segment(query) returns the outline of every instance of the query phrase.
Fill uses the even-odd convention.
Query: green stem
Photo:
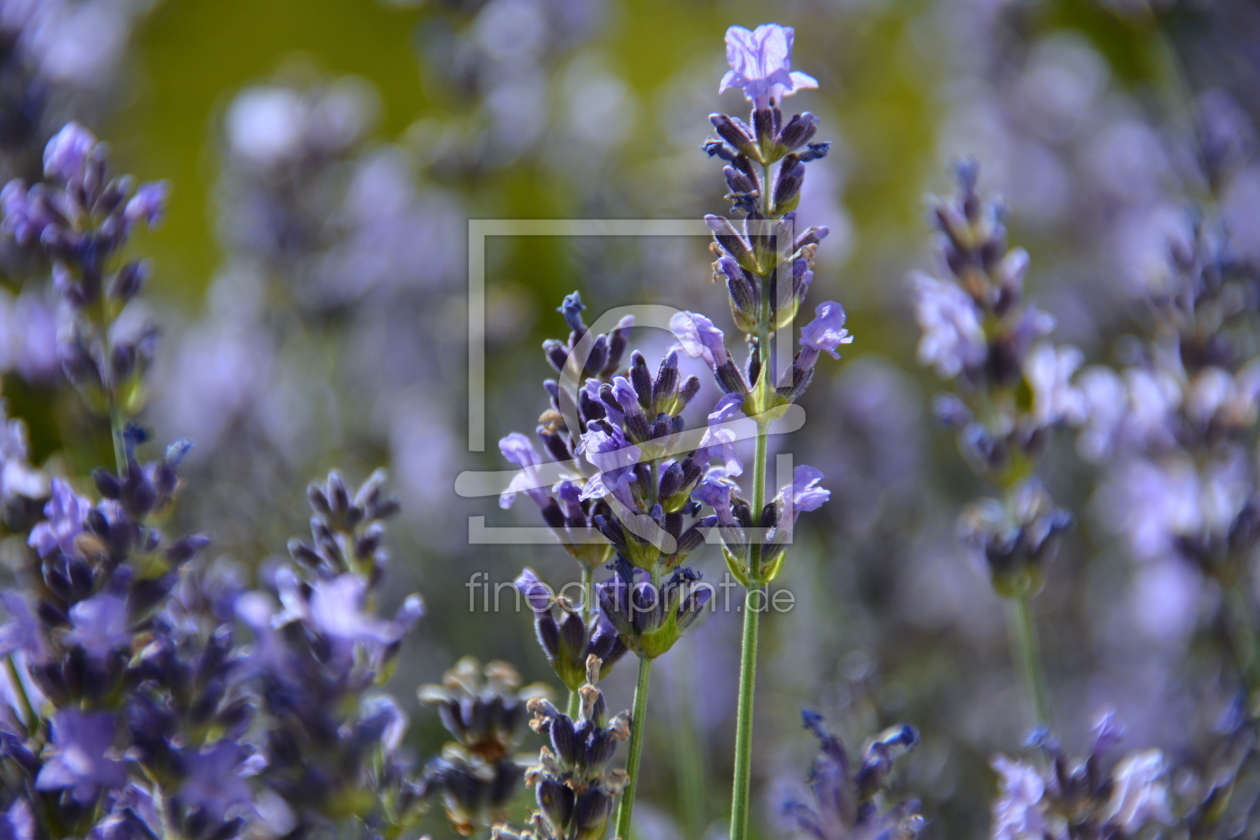
[[[703,747],[700,741],[700,732],[696,724],[694,710],[695,681],[691,646],[685,643],[674,653],[675,714],[674,722],[675,763],[678,769],[678,788],[680,809],[687,838],[703,838],[707,820],[705,805],[707,786]]]
[[[754,597],[763,595],[764,591],[761,586],[747,589],[746,596],[742,643],[739,699],[738,703],[734,777],[730,826],[730,840],[745,840],[748,833],[748,817],[750,801],[751,769],[751,742],[755,677],[758,643],[760,610],[754,607]]]
[[[32,705],[18,669],[10,653],[5,658],[7,670],[22,709],[23,716],[25,717],[28,733],[33,734],[38,727],[38,719]]]
[[[1051,725],[1050,709],[1043,665],[1041,659],[1034,617],[1032,612],[1030,595],[1022,594],[1014,600],[1013,634],[1012,638],[1015,658],[1019,662],[1033,706],[1037,725]]]
[[[633,807],[639,776],[639,768],[644,740],[647,703],[652,662],[650,658],[640,655],[638,674],[631,720],[631,735],[626,769],[629,781],[623,793],[617,818],[615,837],[619,840],[629,840]]]
[[[755,444],[751,509],[756,533],[750,543],[748,588],[746,593],[741,651],[741,661],[729,840],[745,840],[748,833],[748,818],[750,803],[753,712],[758,645],[760,610],[755,607],[764,596],[762,560],[762,542],[765,536],[760,533],[761,513],[765,503],[768,454],[768,422],[762,418],[769,407],[770,384],[772,377],[770,343],[772,311],[768,278],[763,277],[760,286],[760,307],[757,334],[757,350],[760,360],[758,381],[751,384],[755,394],[754,404],[757,411],[758,433]],[[763,188],[766,192],[764,212],[769,219],[769,166],[763,166]]]
[[[1226,629],[1243,684],[1249,694],[1255,691],[1260,685],[1260,657],[1258,659],[1256,631],[1252,621],[1245,584],[1235,584],[1226,590],[1226,597],[1224,606]]]

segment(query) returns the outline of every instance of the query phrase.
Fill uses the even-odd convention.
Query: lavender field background
[[[854,341],[815,370],[801,431],[771,439],[770,451],[819,468],[831,499],[802,520],[776,588],[793,593],[793,609],[764,616],[753,741],[751,837],[871,840],[911,836],[835,821],[810,835],[799,818],[819,740],[802,727],[801,709],[817,711],[854,754],[888,727],[912,724],[920,740],[894,767],[884,801],[918,800],[922,838],[1260,837],[1257,731],[1260,505],[1255,427],[1260,399],[1260,7],[1243,0],[845,0],[760,3],[644,0],[88,0],[0,1],[0,176],[40,181],[46,141],[73,119],[107,143],[113,171],[170,184],[162,223],[134,233],[120,254],[150,259],[147,286],[113,326],[133,341],[146,373],[128,405],[156,442],[192,441],[179,467],[182,491],[161,530],[212,538],[181,583],[213,601],[220,587],[283,593],[291,536],[310,530],[307,485],[338,468],[353,490],[382,466],[400,510],[390,521],[388,580],[371,584],[392,645],[418,592],[426,608],[388,662],[388,686],[411,725],[387,751],[423,767],[452,736],[435,709],[416,695],[467,656],[513,663],[525,684],[549,683],[560,707],[565,692],[534,637],[534,614],[506,589],[496,612],[469,581],[510,584],[527,565],[556,587],[579,576],[558,546],[469,544],[469,516],[493,526],[539,525],[534,503],[457,494],[461,472],[510,469],[494,442],[536,425],[546,405],[544,340],[568,335],[560,301],[580,290],[587,324],[614,307],[654,303],[707,314],[729,336],[735,334],[705,239],[696,237],[496,237],[486,243],[486,452],[468,451],[469,219],[696,219],[730,209],[719,166],[702,151],[713,111],[746,115],[739,92],[717,93],[727,26],[795,26],[793,65],[818,80],[783,106],[816,114],[830,153],[810,164],[796,214],[830,230],[813,266],[815,298],[842,302]],[[636,838],[726,838],[740,662],[740,612],[719,608],[706,614],[655,667],[635,812]],[[0,440],[3,499],[47,499],[48,485],[23,493],[24,462],[45,476],[82,476],[115,462],[110,430],[64,379],[64,317],[48,256],[15,241],[11,228],[0,251],[0,365],[7,418],[25,421],[30,447]],[[977,315],[949,291],[970,282],[948,232],[984,214],[998,200],[1005,230],[973,246],[1027,249],[988,275],[1018,291]],[[1082,794],[1080,825],[1040,824],[1055,752],[1084,758],[1112,733],[1113,720],[1126,732],[1104,759],[1114,784]],[[1026,586],[1040,642],[1050,721],[1036,711],[1011,642],[1012,586]],[[636,675],[629,655],[600,685],[611,713],[632,707]],[[5,582],[20,579],[35,544],[6,517]],[[408,836],[456,837],[437,797]],[[720,394],[697,359],[681,361],[705,382],[692,413],[701,424]],[[715,581],[727,572],[719,545],[702,546],[688,564]],[[654,369],[674,338],[644,329],[635,339]],[[294,826],[259,816],[247,836],[287,836]],[[534,793],[522,786],[508,816],[522,826]],[[512,751],[535,754],[544,740],[523,727]],[[0,809],[20,796],[15,774],[1,774]],[[56,835],[110,837],[88,819]],[[1033,313],[1005,335],[1006,306]],[[48,834],[0,826],[0,840]],[[993,353],[1017,359],[1005,381]],[[337,836],[388,836],[356,826]]]

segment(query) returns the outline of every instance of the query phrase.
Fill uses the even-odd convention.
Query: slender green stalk
[[[38,726],[38,719],[32,705],[18,669],[12,655],[8,654],[5,658],[6,665],[10,679],[14,686],[14,691],[18,698],[27,727],[28,733],[34,733]]]
[[[700,733],[695,720],[693,696],[695,687],[692,647],[685,642],[674,650],[674,728],[675,762],[678,772],[679,807],[687,838],[702,838],[707,822],[705,803],[707,785],[703,746],[700,742]]]
[[[1226,598],[1223,605],[1225,629],[1244,685],[1249,693],[1260,689],[1260,656],[1258,656],[1256,631],[1251,616],[1245,584],[1236,583],[1226,589]]]
[[[623,792],[617,818],[615,837],[619,840],[629,840],[633,807],[639,775],[639,768],[644,740],[647,703],[652,662],[650,658],[640,655],[637,684],[633,703],[631,736],[626,769],[629,779],[628,785]]]
[[[744,608],[739,697],[738,702],[731,812],[729,832],[730,840],[746,840],[750,802],[753,716],[760,608],[765,595],[761,569],[763,535],[757,533],[750,543],[749,578]],[[765,504],[766,476],[768,456],[768,423],[762,416],[768,407],[772,381],[770,338],[772,332],[770,290],[767,276],[761,279],[761,295],[756,350],[760,359],[758,380],[753,384],[755,405],[758,412],[758,433],[755,444],[751,511],[757,531],[759,531],[761,511]],[[771,218],[768,188],[763,197],[763,212],[767,219]],[[763,164],[763,184],[769,184],[769,167]]]
[[[1014,649],[1013,653],[1022,670],[1038,724],[1051,725],[1050,709],[1044,671],[1039,648],[1035,623],[1029,595],[1022,594],[1013,600],[1012,641]]]
[[[730,831],[730,840],[744,840],[747,836],[751,778],[751,747],[753,704],[758,643],[760,611],[757,607],[764,592],[763,587],[748,588],[746,595],[742,643],[739,699],[737,718],[734,779]]]

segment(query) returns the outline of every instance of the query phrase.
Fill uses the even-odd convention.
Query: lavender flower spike
[[[798,90],[818,87],[818,81],[805,73],[790,70],[795,30],[776,24],[764,24],[751,31],[743,27],[735,26],[729,27],[725,35],[727,59],[731,68],[722,79],[718,93],[734,88],[740,88],[758,111],[780,103],[784,97]]]

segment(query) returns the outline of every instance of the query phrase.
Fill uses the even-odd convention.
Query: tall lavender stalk
[[[807,466],[796,466],[792,482],[767,503],[768,434],[771,424],[807,389],[822,351],[838,359],[837,347],[850,341],[843,308],[833,301],[818,305],[815,319],[801,330],[801,348],[783,377],[776,377],[770,342],[778,330],[791,329],[813,278],[813,255],[827,228],[811,228],[798,235],[795,215],[807,163],[825,155],[830,144],[812,142],[819,120],[808,112],[784,120],[780,107],[787,94],[818,85],[812,77],[790,69],[794,29],[769,23],[752,31],[736,26],[726,32],[727,57],[731,67],[718,90],[741,89],[753,106],[751,125],[722,113],[710,117],[720,139],[709,139],[704,150],[729,164],[723,169],[734,211],[745,218],[742,232],[721,216],[705,217],[715,236],[715,278],[726,283],[735,324],[747,337],[751,352],[742,372],[725,349],[723,334],[703,315],[688,313],[675,317],[674,332],[691,355],[704,357],[724,395],[712,420],[734,421],[745,416],[755,421],[756,436],[750,502],[737,496],[736,469],[711,473],[693,495],[714,508],[729,570],[746,588],[730,831],[731,840],[747,837],[751,775],[753,706],[760,616],[769,584],[779,575],[797,516],[822,504],[831,494],[817,485],[822,474]]]
[[[113,177],[107,167],[107,147],[80,125],[71,122],[49,141],[43,157],[45,182],[29,187],[21,180],[11,181],[0,194],[5,229],[21,245],[38,242],[52,262],[54,286],[65,304],[68,318],[61,331],[58,353],[65,374],[79,389],[91,409],[109,418],[117,470],[121,475],[127,468],[125,425],[144,403],[142,376],[152,356],[156,338],[154,328],[142,319],[128,317],[127,306],[143,287],[149,270],[143,261],[118,262],[117,257],[133,231],[141,224],[154,225],[161,219],[168,188],[163,182],[137,185],[131,176]]]
[[[1053,329],[1054,319],[1023,300],[1023,284],[1029,261],[1027,251],[1007,248],[1002,205],[982,199],[977,191],[978,163],[966,159],[957,165],[958,192],[952,198],[933,201],[942,279],[921,272],[913,275],[918,323],[923,330],[918,353],[920,363],[932,365],[941,378],[953,382],[957,392],[938,396],[933,407],[940,420],[957,431],[959,448],[971,470],[1000,489],[1001,499],[983,498],[968,505],[959,516],[958,529],[962,540],[989,575],[996,593],[1011,602],[1010,620],[1013,654],[1026,680],[1037,724],[1050,723],[1050,706],[1030,601],[1043,587],[1046,566],[1072,519],[1068,512],[1056,507],[1034,471],[1055,426],[1082,420],[1085,408],[1081,395],[1069,382],[1084,357],[1076,348],[1040,341]]]

